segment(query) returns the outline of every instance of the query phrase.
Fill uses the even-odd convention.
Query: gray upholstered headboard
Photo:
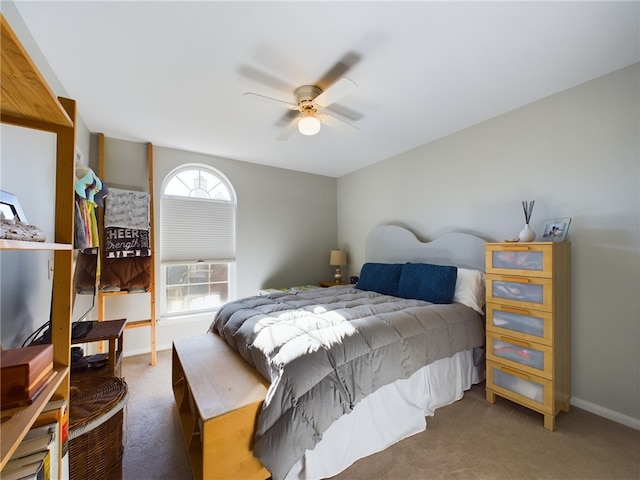
[[[436,264],[441,265],[453,265],[459,267],[485,271],[485,241],[479,237],[464,233],[448,233],[430,242],[423,242],[412,232],[404,227],[393,225],[377,226],[367,237],[365,245],[365,256],[366,262],[392,263],[403,263],[407,262]]]

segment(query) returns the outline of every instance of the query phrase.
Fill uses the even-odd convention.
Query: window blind
[[[178,261],[209,261],[213,260],[222,261],[235,261],[235,204],[231,203],[182,197],[163,197],[161,201],[161,261],[165,262]]]

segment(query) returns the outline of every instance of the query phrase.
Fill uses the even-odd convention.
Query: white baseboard
[[[632,428],[636,430],[640,430],[640,419],[628,416],[593,403],[574,397],[573,396],[570,403],[576,407],[605,418]]]
[[[123,353],[123,357],[129,357],[138,355],[149,354],[150,356],[150,350],[147,346],[146,348],[126,349]],[[172,344],[167,345],[156,345],[156,352],[164,350],[168,350],[172,348]]]
[[[180,338],[202,334],[207,332],[211,322],[209,316],[201,316],[186,317],[178,319],[159,319],[157,323],[156,336],[156,351],[171,349],[173,340]],[[125,331],[125,344],[124,355],[125,357],[150,353],[149,331],[145,329],[136,329]]]

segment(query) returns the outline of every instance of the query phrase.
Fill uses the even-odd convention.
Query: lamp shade
[[[346,254],[344,251],[338,250],[331,250],[330,257],[330,265],[338,266],[347,264]]]

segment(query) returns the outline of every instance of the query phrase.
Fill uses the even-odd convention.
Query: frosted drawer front
[[[496,280],[492,282],[492,293],[493,297],[497,298],[515,300],[529,303],[542,304],[544,303],[544,289],[543,285],[504,281]]]
[[[537,337],[544,337],[544,319],[538,316],[515,313],[494,309],[491,320],[491,325],[500,328],[536,336]]]
[[[539,383],[532,379],[527,379],[508,372],[498,367],[492,367],[492,383],[496,386],[544,406],[545,392],[545,385]]]
[[[547,345],[552,345],[552,313],[547,311],[520,308],[492,303],[488,303],[486,307],[487,331],[509,336],[515,336],[530,341],[540,343]]]
[[[486,273],[492,273],[499,274],[549,278],[552,276],[553,260],[553,243],[541,242],[540,243],[524,244],[487,244],[486,257]]]
[[[487,284],[486,301],[494,304],[507,305],[527,310],[529,309],[550,312],[552,309],[552,300],[553,292],[551,279],[535,277],[531,278],[501,275],[487,274]]]
[[[486,385],[488,390],[506,398],[517,402],[542,413],[552,413],[554,407],[553,382],[548,379],[525,373],[516,369],[505,366],[487,359],[487,381]]]
[[[508,360],[526,366],[542,371],[545,369],[544,352],[534,348],[530,348],[507,341],[503,340],[493,339],[491,349],[493,356]]]
[[[492,254],[492,267],[495,268],[500,269],[536,271],[542,272],[544,269],[544,253],[541,251],[494,251]]]
[[[488,332],[487,337],[487,358],[497,364],[503,365],[522,373],[526,373],[538,377],[545,378],[549,380],[553,380],[553,358],[551,346],[526,341],[519,338],[513,338]]]

